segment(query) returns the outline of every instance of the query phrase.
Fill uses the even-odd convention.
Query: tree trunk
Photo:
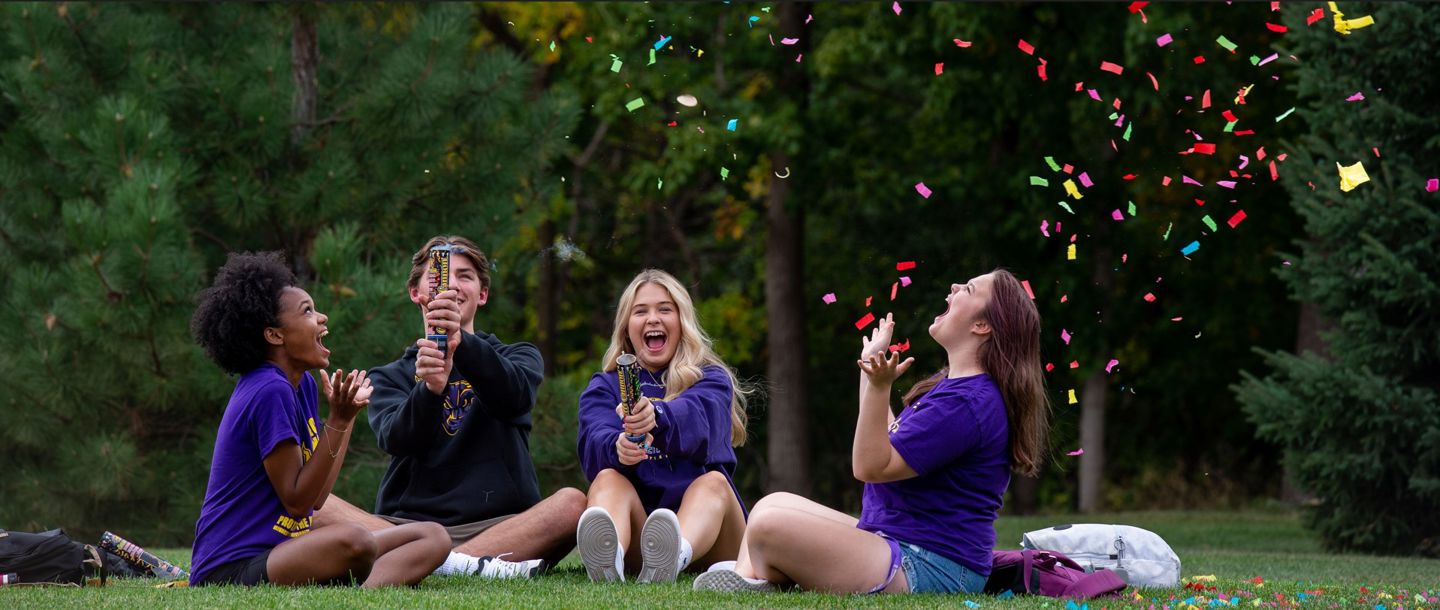
[[[1329,358],[1328,345],[1320,334],[1333,328],[1334,324],[1322,317],[1319,306],[1309,303],[1301,303],[1298,325],[1295,354],[1311,352],[1325,359]],[[1282,457],[1282,474],[1280,500],[1286,504],[1297,505],[1312,501],[1314,497],[1299,486],[1295,479],[1294,469],[1287,457]]]
[[[291,146],[299,149],[315,122],[318,91],[317,71],[318,57],[318,44],[313,7],[295,6],[292,11],[292,40],[291,55],[292,77],[294,88],[292,99],[291,132]]]
[[[1038,508],[1038,496],[1039,478],[1012,474],[1010,489],[1012,493],[1011,501],[1009,505],[1010,513],[1014,515],[1028,515],[1036,513]]]
[[[798,206],[787,206],[790,189],[790,180],[771,177],[767,198],[766,222],[765,279],[768,328],[767,332],[769,395],[767,458],[768,462],[767,491],[786,491],[809,496],[813,487],[810,465],[807,368],[808,362],[803,287],[804,213]],[[810,84],[799,64],[786,61],[778,71],[778,90],[791,97],[792,102],[801,110],[795,116],[803,116]],[[809,6],[783,2],[778,8],[781,33],[799,35]],[[778,150],[770,154],[771,170],[783,176],[791,163],[790,153]],[[804,47],[809,37],[801,36],[799,47]],[[794,52],[803,53],[804,48],[796,48]]]
[[[1099,511],[1102,507],[1103,480],[1105,453],[1105,415],[1107,384],[1106,375],[1103,369],[1097,367],[1082,388],[1080,427],[1080,444],[1085,452],[1080,456],[1079,473],[1079,510],[1086,513]]]
[[[556,236],[555,220],[548,217],[540,223],[538,234],[540,250],[539,282],[537,300],[537,344],[542,356],[544,377],[552,377],[555,373],[555,359],[556,335],[558,328],[558,316],[559,282],[555,248]]]

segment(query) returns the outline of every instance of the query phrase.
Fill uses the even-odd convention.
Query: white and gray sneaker
[[[589,577],[593,582],[624,582],[624,550],[618,542],[617,530],[612,516],[601,506],[587,508],[582,514],[577,527],[577,546]]]
[[[777,586],[767,580],[747,578],[735,571],[735,561],[725,561],[714,564],[705,572],[696,577],[692,588],[696,591],[744,592],[774,592],[780,590]]]
[[[541,559],[536,559],[514,562],[502,559],[507,553],[494,557],[481,557],[475,574],[483,578],[496,579],[532,578],[539,575],[545,567],[545,561]]]
[[[678,574],[689,562],[687,550],[688,545],[682,538],[678,518],[674,512],[668,509],[661,508],[654,511],[647,519],[642,529],[640,541],[643,562],[637,581],[644,583],[658,582],[671,583],[676,581]]]

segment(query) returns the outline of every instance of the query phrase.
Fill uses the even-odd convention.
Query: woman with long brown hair
[[[868,338],[861,337],[859,408],[852,455],[854,476],[865,484],[860,519],[792,494],[774,493],[759,501],[750,516],[737,561],[718,563],[695,580],[695,590],[764,591],[795,583],[806,589],[843,593],[920,593],[979,592],[991,569],[995,520],[1012,472],[1033,476],[1043,459],[1050,407],[1039,358],[1040,319],[1036,306],[1013,275],[1002,269],[951,286],[944,310],[930,325],[929,334],[947,351],[947,366],[914,386],[904,398],[900,415],[893,414],[889,399],[893,382],[914,363],[886,353],[893,330],[893,315],[887,315]]]

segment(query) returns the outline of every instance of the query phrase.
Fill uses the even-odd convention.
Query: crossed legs
[[[449,552],[449,539],[443,527],[433,523],[412,523],[373,533],[357,525],[344,523],[318,528],[303,536],[285,541],[272,550],[266,562],[267,579],[276,585],[299,585],[330,581],[348,576],[363,582],[365,588],[417,584],[439,566]]]
[[[889,544],[878,535],[856,528],[856,518],[793,494],[775,492],[756,503],[745,531],[735,570],[740,576],[763,579],[778,584],[796,583],[808,590],[842,593],[868,592],[883,581],[888,573],[891,560]],[[909,592],[909,587],[904,572],[899,570],[884,592]]]

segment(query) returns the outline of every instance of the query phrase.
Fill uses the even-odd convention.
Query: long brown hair
[[[1051,404],[1045,386],[1040,357],[1041,324],[1038,310],[1017,279],[1006,270],[997,268],[994,272],[991,299],[979,315],[992,328],[990,337],[978,347],[979,366],[998,384],[1006,409],[1008,423],[1011,467],[1014,473],[1035,477],[1044,458]],[[901,400],[910,406],[948,376],[948,368],[941,368],[937,373],[915,384]]]

